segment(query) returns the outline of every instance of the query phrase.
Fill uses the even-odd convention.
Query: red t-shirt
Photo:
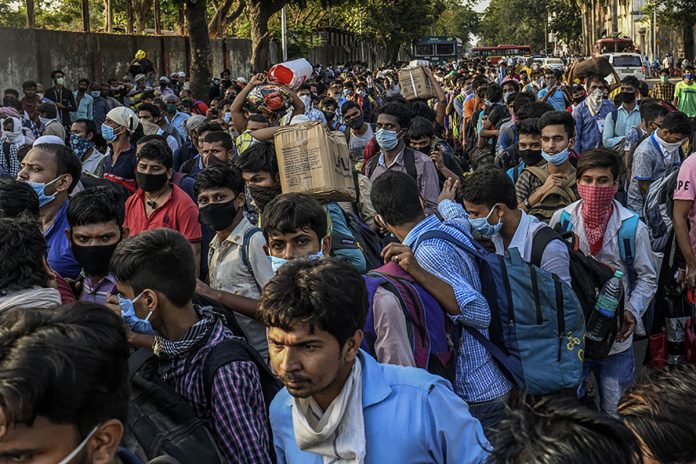
[[[183,234],[191,242],[201,241],[201,226],[198,220],[198,208],[189,195],[176,185],[172,185],[172,192],[168,199],[152,213],[148,219],[145,212],[144,192],[140,189],[128,198],[125,207],[126,212],[124,227],[129,228],[131,236],[147,230],[162,228],[168,228],[176,230]]]

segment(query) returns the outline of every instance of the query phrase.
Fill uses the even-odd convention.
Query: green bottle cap
[[[614,276],[615,277],[619,279],[621,279],[624,275],[625,274],[621,271],[617,271],[619,270],[615,271]]]

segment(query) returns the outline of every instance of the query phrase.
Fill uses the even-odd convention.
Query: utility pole
[[[548,56],[548,16],[547,16],[544,27],[544,52],[545,56]]]
[[[288,57],[288,52],[287,29],[287,24],[286,9],[284,6],[281,11],[281,16],[282,38],[282,51],[283,61],[287,61]]]
[[[658,59],[659,62],[659,60],[657,52],[657,41],[656,32],[657,34],[656,23],[657,1],[655,1],[653,7],[652,29],[653,43],[653,60]]]

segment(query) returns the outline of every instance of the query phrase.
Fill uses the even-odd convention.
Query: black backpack
[[[417,173],[415,161],[415,154],[413,150],[407,147],[405,147],[403,155],[403,159],[406,172],[412,178],[417,181]],[[365,171],[366,176],[371,179],[372,175],[378,164],[380,156],[376,155],[368,160],[367,165]]]
[[[163,381],[158,372],[159,360],[150,349],[142,348],[132,355],[129,361],[129,376],[132,389],[126,435],[126,442],[130,450],[147,460],[163,455],[171,456],[183,463],[192,462],[199,464],[218,464],[223,462],[221,451],[216,443],[207,421],[197,415],[194,409],[185,398],[177,393],[172,386]],[[218,369],[227,364],[238,361],[253,361],[259,372],[263,395],[267,410],[282,385],[258,354],[246,341],[238,339],[227,339],[214,346],[207,355],[203,368],[203,377],[205,396],[210,400],[214,378]],[[275,460],[269,421],[269,455]]]

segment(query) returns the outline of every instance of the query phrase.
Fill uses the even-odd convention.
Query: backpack
[[[620,142],[609,148],[616,153],[623,157],[626,145],[626,141],[625,136]],[[614,123],[614,133],[610,134],[610,137],[616,137],[616,123],[618,116],[618,109],[615,109],[608,115]],[[604,127],[606,129],[606,122]]]
[[[437,238],[447,242],[470,255],[477,262],[483,295],[491,309],[491,320],[488,339],[477,329],[464,325],[464,329],[485,347],[513,383],[528,394],[541,395],[577,387],[581,379],[584,348],[585,330],[584,318],[581,306],[571,287],[557,276],[524,261],[516,248],[509,249],[506,257],[489,252],[470,237],[471,245],[466,244],[442,230],[431,230],[422,234],[415,245],[414,250],[424,241]],[[444,224],[457,228],[456,224],[445,222]]]
[[[406,172],[412,178],[417,181],[417,173],[415,161],[415,154],[413,150],[407,147],[403,151],[403,159]],[[372,175],[378,164],[380,156],[376,155],[369,159],[367,163],[366,176],[371,179]]]
[[[361,347],[375,357],[376,330],[374,325],[373,302],[376,289],[381,287],[393,293],[399,301],[406,321],[407,331],[416,367],[423,368],[434,374],[442,376],[453,383],[455,379],[456,355],[456,347],[454,343],[459,338],[453,334],[455,327],[446,313],[432,295],[429,293],[395,263],[391,262],[363,276],[368,292],[369,307],[364,330],[365,335]]]
[[[652,250],[656,252],[664,252],[667,247],[673,229],[673,225],[672,221],[674,200],[673,196],[677,183],[679,170],[675,168],[672,172],[651,184],[645,199],[643,210],[643,216],[649,232]]]
[[[539,202],[530,208],[528,214],[535,216],[542,222],[549,223],[555,212],[577,201],[577,195],[572,188],[576,185],[576,173],[571,172],[564,186],[555,187],[545,194]],[[541,167],[533,166],[529,166],[524,169],[535,177],[539,179],[543,184],[549,176],[549,171]]]
[[[217,464],[224,461],[221,452],[214,438],[208,422],[198,416],[188,401],[163,380],[157,371],[158,359],[148,348],[142,348],[129,358],[129,376],[132,388],[127,429],[129,448],[142,458],[148,460],[163,455],[168,455],[182,462],[195,462],[199,464]],[[280,390],[281,384],[269,369],[258,354],[244,341],[237,339],[228,339],[214,346],[206,358],[203,369],[205,396],[210,400],[214,377],[218,369],[231,362],[242,361],[253,361],[259,371],[264,399],[267,409],[276,393]],[[273,447],[271,442],[270,451],[273,454]]]

